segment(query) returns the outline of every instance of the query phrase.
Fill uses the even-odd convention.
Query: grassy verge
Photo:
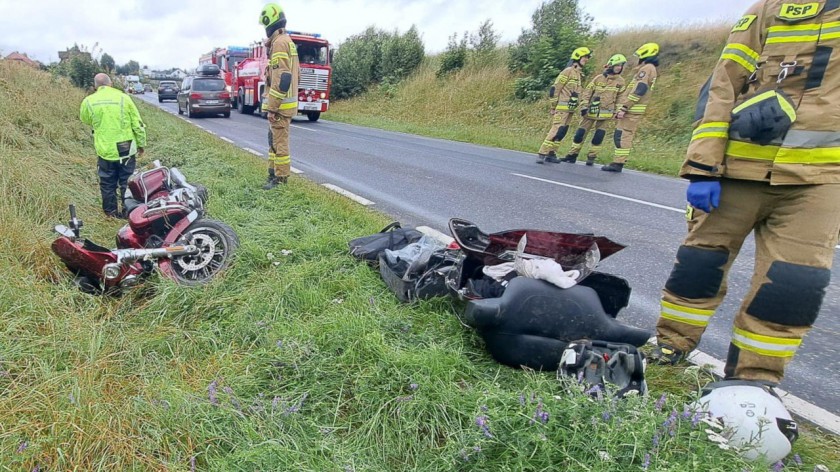
[[[548,99],[534,103],[513,99],[515,76],[508,71],[506,55],[500,51],[498,64],[482,67],[470,66],[446,78],[437,79],[438,58],[429,58],[419,71],[397,86],[380,87],[354,99],[335,102],[325,118],[353,124],[522,151],[536,153],[550,126]],[[650,30],[630,30],[608,36],[601,44],[594,45],[596,70],[613,54],[620,52],[630,57],[637,46],[650,41],[660,42],[662,48],[660,74],[648,114],[639,132],[629,164],[634,169],[675,176],[684,157],[686,145],[690,136],[697,93],[712,69],[729,29],[719,25],[700,25],[670,29]],[[611,127],[599,160],[604,164],[612,160],[612,134]],[[564,155],[571,146],[574,127],[558,152]],[[632,78],[629,70],[623,74],[628,83]]]
[[[388,293],[375,272],[346,255],[346,240],[378,230],[386,220],[300,178],[271,194],[258,190],[264,175],[264,163],[163,112],[140,104],[150,135],[147,160],[160,159],[210,187],[210,214],[235,226],[243,242],[236,265],[210,286],[187,290],[156,278],[123,298],[93,298],[76,291],[49,251],[51,225],[66,219],[66,204],[76,202],[90,238],[108,244],[120,223],[101,218],[90,136],[75,116],[83,94],[46,75],[0,63],[0,386],[0,466],[5,470],[219,470],[372,471],[397,470],[670,470],[765,470],[763,466],[744,464],[730,451],[718,450],[682,408],[700,373],[651,369],[654,396],[615,403],[569,393],[553,376],[503,368],[490,360],[475,335],[461,327],[451,312],[458,307],[445,299],[403,307]],[[809,433],[796,447],[805,464],[789,470],[812,470],[815,463],[839,464],[836,439]],[[656,402],[664,390],[672,392],[664,401]]]

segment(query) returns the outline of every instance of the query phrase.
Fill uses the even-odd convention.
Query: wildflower
[[[371,306],[375,306],[375,299],[374,297],[370,297],[369,299],[369,303]]]
[[[653,437],[652,443],[655,448],[659,446],[660,442],[660,438],[658,433],[656,433]]]
[[[74,405],[76,404],[76,400],[74,395],[71,391],[68,396],[69,402]]]
[[[692,428],[697,428],[703,416],[704,415],[700,412],[696,412],[693,417],[691,424]]]
[[[217,405],[219,404],[217,396],[217,389],[218,383],[215,379],[208,385],[208,396],[209,400],[212,405]]]
[[[28,446],[28,444],[25,440],[24,442],[21,442],[17,450],[17,453],[20,454],[24,452]]]
[[[32,470],[32,472],[39,472],[41,471],[40,466],[41,465],[36,465]]]
[[[482,451],[481,447],[477,445],[478,446],[474,446],[473,451],[477,453],[481,452]]]
[[[601,388],[600,385],[595,385],[587,391],[586,390],[586,394],[591,395],[596,395],[601,392]]]
[[[283,342],[282,340],[278,340],[276,343],[276,347],[278,348],[282,348],[283,346]]]
[[[489,427],[487,424],[488,418],[485,416],[478,416],[476,419],[476,425],[481,428],[484,435],[488,438],[493,438],[493,436],[490,432]]]
[[[464,462],[468,462],[470,457],[466,450],[464,450],[462,449],[459,454],[461,458]]]
[[[416,383],[412,383],[409,385],[409,389],[412,391],[414,391],[418,389],[419,387],[420,386]]]
[[[191,472],[195,472],[196,470],[196,460],[195,456],[192,456],[190,460],[190,468]]]
[[[609,411],[605,411],[602,413],[602,417],[605,422],[609,421],[611,417]]]
[[[667,400],[667,393],[663,393],[660,398],[659,398],[655,404],[655,409],[658,411],[662,411],[663,408]]]
[[[308,393],[305,393],[299,402],[287,408],[284,413],[287,416],[296,413],[298,413],[301,409],[305,401],[308,397]]]
[[[651,458],[650,454],[646,454],[644,458],[643,466],[643,470],[648,470],[650,466],[651,462]]]
[[[276,410],[277,407],[279,403],[280,399],[278,396],[275,396],[272,401],[272,410]]]
[[[584,376],[584,372],[582,371],[580,371],[577,376],[578,385],[579,383],[580,385],[583,381]]]
[[[779,461],[775,463],[772,468],[773,472],[780,472],[784,469],[784,465],[782,461]]]
[[[796,465],[799,466],[803,465],[803,462],[800,455],[799,454],[795,454],[793,457],[793,460]]]
[[[480,410],[483,412],[488,412],[489,410],[487,406],[485,405],[484,405],[480,407]]]
[[[526,402],[525,396],[522,394],[520,394],[519,397],[519,402],[521,406],[525,406]]]
[[[687,404],[686,406],[685,404],[683,413],[682,415],[683,419],[687,419],[686,420],[692,417],[692,413],[689,408]]]

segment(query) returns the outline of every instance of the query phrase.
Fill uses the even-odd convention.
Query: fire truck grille
[[[313,72],[301,70],[299,81],[299,88],[304,89],[310,89],[320,91],[327,91],[328,87],[328,75],[317,75]]]

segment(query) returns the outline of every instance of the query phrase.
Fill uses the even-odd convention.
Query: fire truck
[[[297,32],[288,32],[297,47],[300,69],[298,96],[298,112],[307,116],[310,121],[316,122],[322,113],[329,109],[332,72],[331,64],[332,54],[329,42],[317,34]],[[260,109],[261,103],[267,93],[265,89],[265,74],[268,62],[266,47],[262,41],[251,44],[249,57],[241,62],[234,70],[232,82],[233,96],[240,113],[249,114]]]
[[[225,48],[216,48],[200,57],[199,62],[199,66],[210,64],[214,64],[218,66],[225,80],[228,90],[234,98],[232,85],[233,81],[234,71],[238,64],[245,60],[249,57],[250,50],[248,47],[234,46],[229,46]]]

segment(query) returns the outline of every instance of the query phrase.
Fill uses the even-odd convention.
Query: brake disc
[[[193,234],[189,245],[195,245],[199,250],[199,254],[192,256],[181,257],[176,260],[177,264],[185,271],[193,272],[204,268],[209,264],[216,252],[216,244],[210,235],[198,233],[199,234]]]

